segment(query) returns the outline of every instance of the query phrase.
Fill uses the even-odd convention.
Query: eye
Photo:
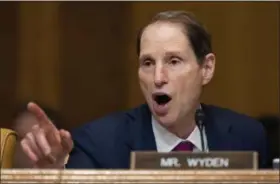
[[[149,67],[153,65],[154,64],[154,60],[152,58],[148,57],[142,57],[140,60],[140,65],[143,67]]]
[[[168,62],[168,64],[173,65],[171,66],[175,66],[181,63],[181,59],[180,59],[176,57],[171,57]]]
[[[176,65],[180,63],[180,60],[176,59],[171,59],[170,62],[171,65]]]
[[[152,61],[150,60],[146,60],[142,62],[142,65],[145,66],[151,66],[152,65]]]

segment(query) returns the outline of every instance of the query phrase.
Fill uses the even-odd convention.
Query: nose
[[[166,72],[164,68],[165,67],[161,65],[157,65],[155,68],[154,75],[154,83],[156,87],[161,87],[167,83],[168,82],[167,79]]]

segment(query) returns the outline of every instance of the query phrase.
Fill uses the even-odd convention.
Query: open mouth
[[[153,93],[153,98],[155,102],[159,105],[164,105],[168,103],[172,99],[168,94],[162,93],[155,93],[154,95]]]

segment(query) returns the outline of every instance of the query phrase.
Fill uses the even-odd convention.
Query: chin
[[[164,116],[161,116],[155,115],[155,117],[159,124],[160,124],[165,127],[171,127],[175,125],[176,119],[177,118],[173,118],[175,117],[171,115],[173,114],[168,114]]]

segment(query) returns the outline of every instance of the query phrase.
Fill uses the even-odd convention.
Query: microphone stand
[[[198,126],[200,132],[201,144],[203,153],[204,152],[206,151],[205,147],[204,138],[204,131],[203,133],[204,127],[204,117],[205,117],[204,113],[202,109],[198,109],[195,114],[195,119],[197,127]]]

